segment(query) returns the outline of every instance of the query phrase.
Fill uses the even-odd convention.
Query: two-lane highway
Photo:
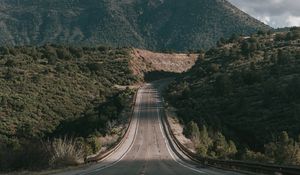
[[[130,128],[126,141],[112,154],[97,164],[84,169],[76,170],[70,172],[60,173],[63,175],[79,174],[96,175],[189,175],[204,174],[219,175],[227,174],[233,175],[239,173],[230,172],[209,168],[201,168],[194,164],[186,163],[191,160],[181,160],[174,152],[173,143],[168,141],[168,133],[164,131],[163,127],[164,123],[162,122],[161,117],[163,106],[160,94],[157,87],[159,87],[160,82],[152,84],[147,84],[138,91],[137,96],[136,103]]]

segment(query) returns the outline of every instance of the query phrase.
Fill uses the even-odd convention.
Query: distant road
[[[181,153],[171,140],[171,143],[165,138],[170,136],[163,128],[164,123],[161,119],[163,107],[162,100],[159,89],[167,83],[163,81],[157,81],[159,82],[144,85],[138,92],[133,118],[130,127],[129,134],[127,139],[120,148],[104,160],[98,163],[82,169],[78,169],[70,172],[61,173],[60,175],[72,175],[76,174],[93,175],[194,175],[198,174],[219,175],[238,175],[239,173],[230,172],[212,168],[202,168],[201,166],[194,163]]]

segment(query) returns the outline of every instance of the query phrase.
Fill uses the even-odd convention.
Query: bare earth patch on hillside
[[[178,54],[174,53],[170,54],[164,53],[157,53],[145,50],[139,49],[133,49],[131,55],[133,59],[131,60],[130,65],[132,70],[135,75],[143,75],[144,73],[156,71],[172,72],[177,73],[181,73],[186,71],[190,69],[195,63],[198,57],[198,54]]]

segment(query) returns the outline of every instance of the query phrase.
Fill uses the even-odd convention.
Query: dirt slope
[[[133,49],[131,55],[133,59],[132,59],[130,63],[132,71],[133,69],[134,74],[143,76],[145,73],[150,72],[159,71],[170,72],[179,73],[184,72],[191,68],[195,63],[198,57],[198,54],[175,54],[157,53],[145,50],[139,49]]]

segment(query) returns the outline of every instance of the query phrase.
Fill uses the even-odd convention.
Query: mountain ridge
[[[61,1],[43,1],[37,0],[15,1],[0,0],[1,7],[0,14],[1,23],[0,24],[0,45],[41,45],[47,43],[91,45],[97,44],[118,47],[128,46],[148,49],[153,50],[173,50],[180,51],[192,49],[208,48],[214,45],[217,40],[221,37],[229,38],[233,33],[246,34],[250,34],[258,30],[267,30],[271,29],[270,27],[244,13],[227,1],[221,0],[190,0],[186,1],[170,0],[152,0],[148,1],[142,0],[105,1],[91,0],[82,2],[82,0],[72,1],[63,0]]]

